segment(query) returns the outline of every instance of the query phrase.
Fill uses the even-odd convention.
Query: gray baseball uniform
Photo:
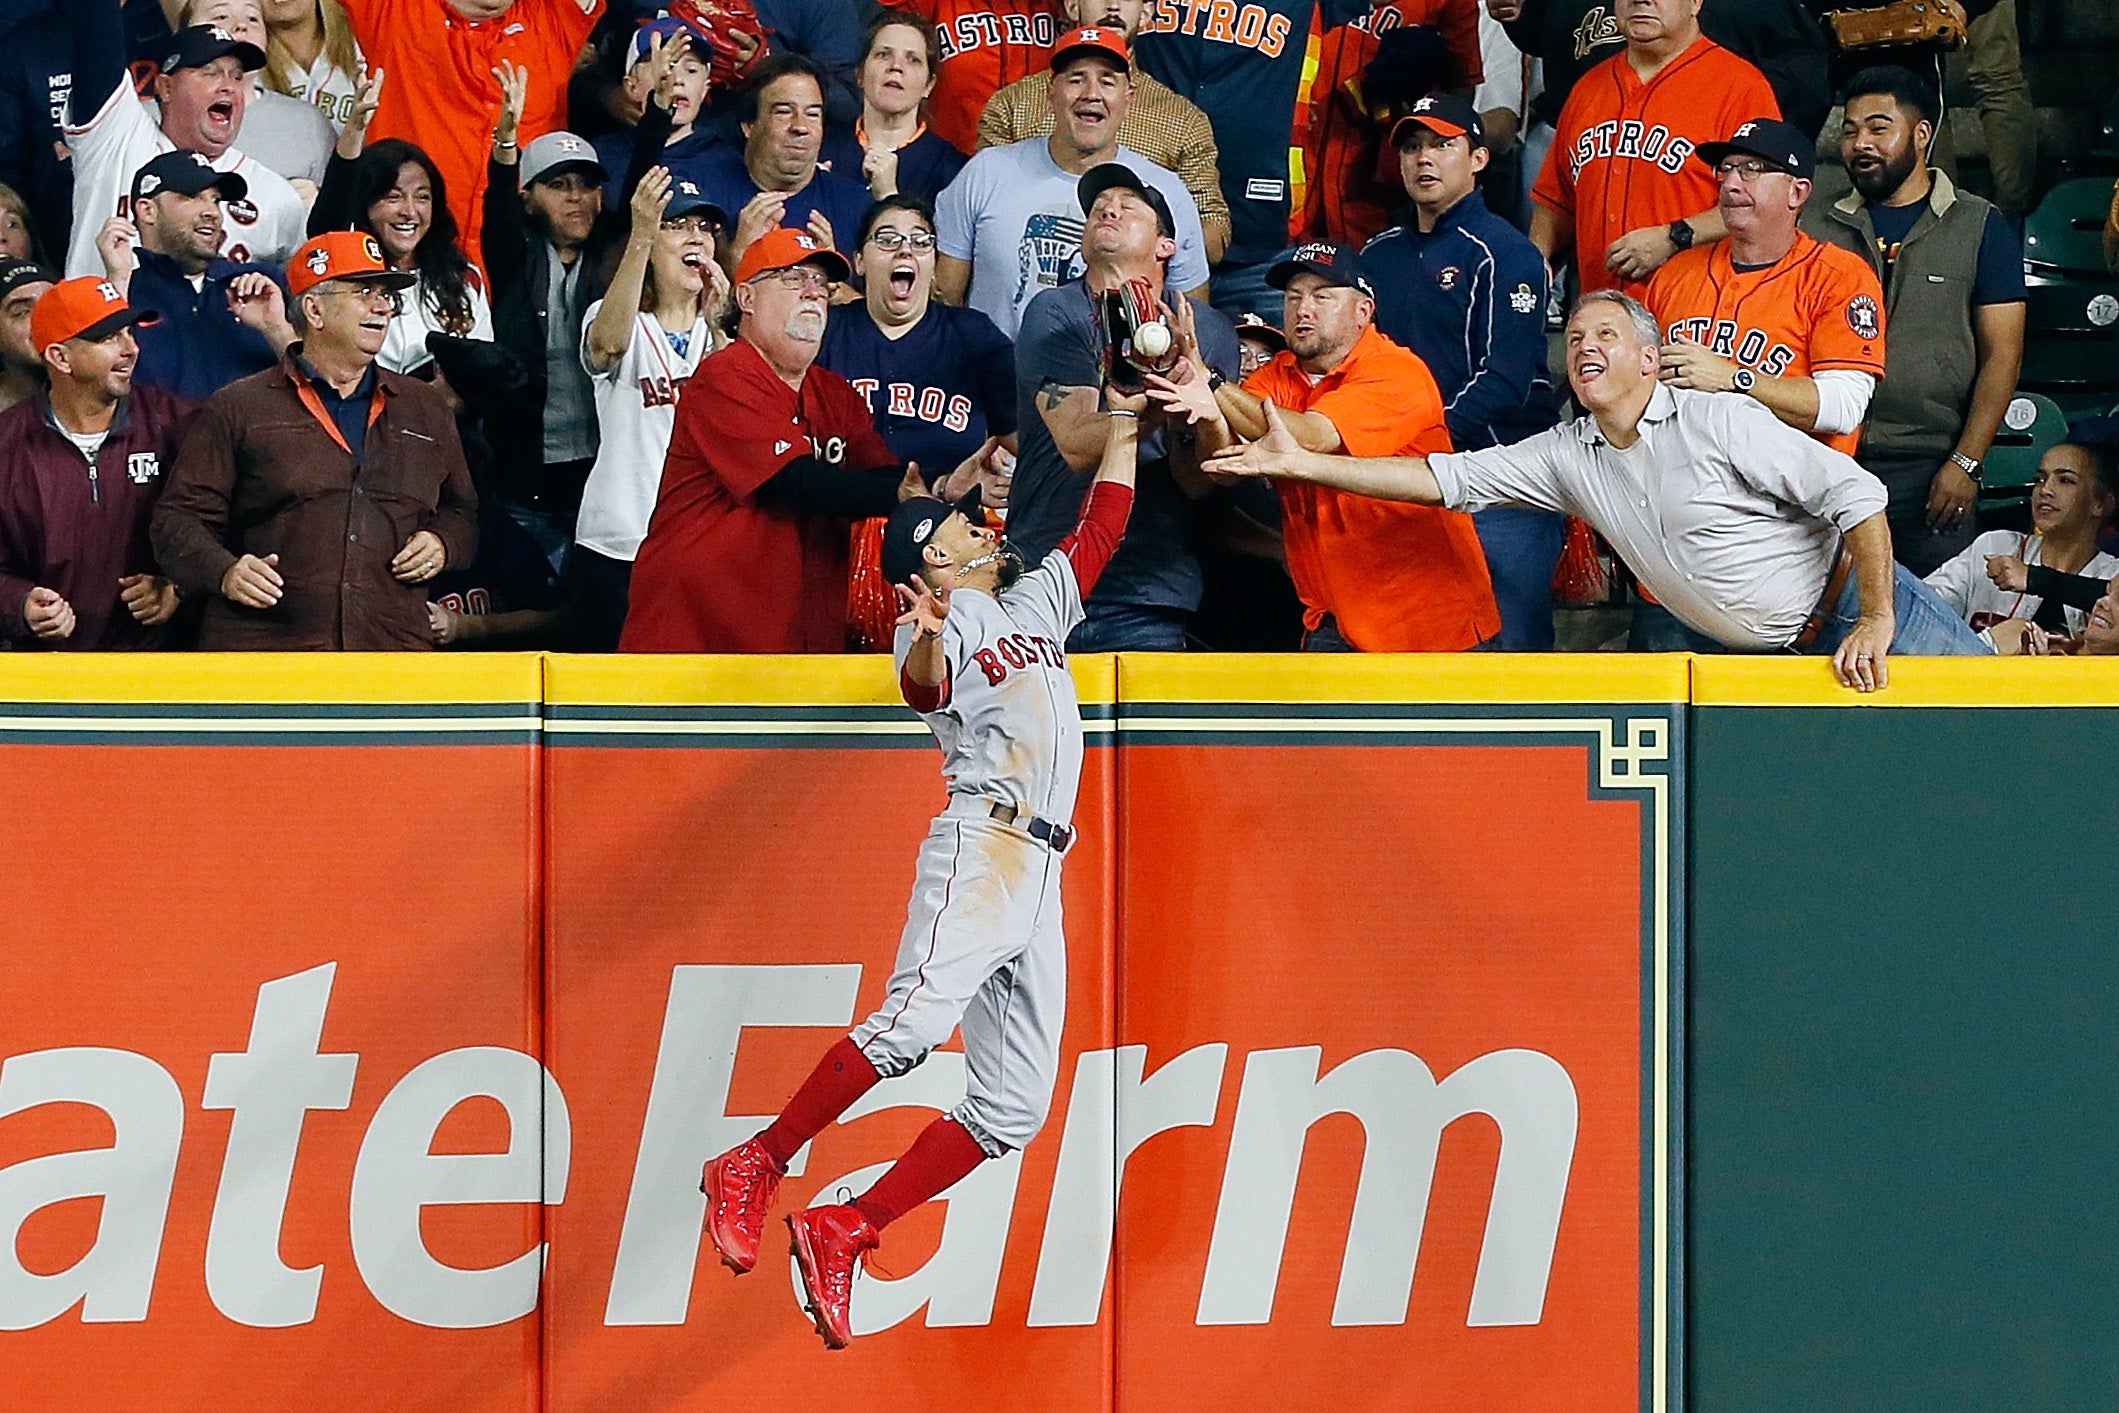
[[[1056,1079],[1065,1006],[1066,962],[1059,876],[1084,758],[1079,702],[1062,645],[1084,616],[1082,600],[1114,548],[1132,498],[1128,489],[1100,484],[1085,502],[1082,525],[1034,570],[997,595],[961,588],[952,593],[941,639],[948,677],[929,702],[904,674],[914,630],[900,626],[893,649],[902,685],[942,749],[950,799],[923,842],[905,928],[885,1000],[851,1037],[883,1077],[903,1074],[962,1026],[968,1068],[967,1097],[951,1114],[993,1157],[1026,1145],[1044,1123]]]

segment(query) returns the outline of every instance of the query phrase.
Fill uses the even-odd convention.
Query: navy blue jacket
[[[1372,239],[1360,257],[1377,293],[1376,325],[1389,338],[1411,349],[1427,364],[1441,391],[1452,444],[1460,451],[1514,443],[1553,425],[1557,418],[1549,369],[1545,320],[1547,276],[1543,259],[1524,234],[1490,211],[1476,189],[1438,218],[1434,231],[1422,234],[1412,217]]]
[[[278,278],[269,267],[217,259],[207,268],[202,287],[195,291],[172,259],[141,248],[126,298],[133,309],[152,309],[161,316],[159,322],[136,330],[140,351],[135,378],[145,385],[163,389],[189,401],[203,401],[228,384],[276,365],[279,358],[263,334],[242,325],[229,307],[228,286],[240,274],[261,273]]]

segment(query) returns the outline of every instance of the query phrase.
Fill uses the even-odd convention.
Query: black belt
[[[1075,840],[1075,832],[1072,828],[1035,817],[1024,807],[995,802],[990,804],[989,815],[997,821],[1021,828],[1033,838],[1059,854],[1064,854]]]

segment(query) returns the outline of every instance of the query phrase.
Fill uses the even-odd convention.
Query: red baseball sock
[[[758,1138],[777,1167],[783,1171],[796,1151],[846,1110],[881,1079],[874,1066],[850,1038],[840,1040],[824,1056],[777,1118]]]
[[[864,1195],[851,1204],[879,1230],[944,1191],[989,1157],[967,1130],[946,1115],[930,1123],[901,1158]]]

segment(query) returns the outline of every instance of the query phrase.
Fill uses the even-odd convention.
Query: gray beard
[[[789,317],[784,329],[785,336],[798,342],[813,344],[820,342],[825,328],[825,316],[812,310],[803,309],[796,312]]]

